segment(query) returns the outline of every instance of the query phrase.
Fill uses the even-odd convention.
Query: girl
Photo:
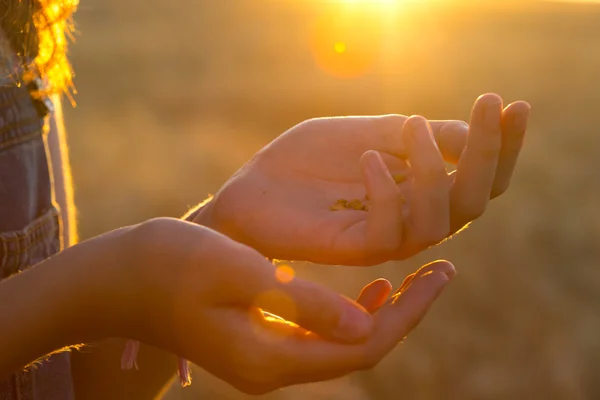
[[[516,102],[503,109],[502,99],[495,95],[480,96],[473,109],[470,126],[457,121],[434,121],[398,115],[318,119],[307,121],[289,130],[259,152],[212,198],[180,220],[161,218],[126,227],[77,244],[73,214],[72,193],[59,95],[71,93],[71,70],[67,60],[65,35],[77,0],[2,0],[0,115],[0,279],[0,399],[149,398],[173,375],[174,368],[161,354],[144,362],[141,378],[128,376],[129,383],[115,373],[117,366],[97,361],[104,344],[71,358],[65,347],[115,337],[131,338],[169,351],[188,359],[245,392],[262,393],[293,384],[329,379],[376,365],[415,326],[455,272],[451,263],[441,261],[429,264],[410,276],[390,299],[391,285],[382,279],[367,286],[356,303],[320,285],[297,278],[285,279],[265,257],[349,265],[372,265],[393,259],[404,259],[444,240],[482,214],[490,199],[506,191],[520,149],[529,113],[528,103]],[[459,163],[455,173],[447,174],[444,161]],[[262,314],[263,309],[285,319]]]

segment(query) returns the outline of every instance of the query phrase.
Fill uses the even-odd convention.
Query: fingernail
[[[409,136],[415,140],[419,141],[424,136],[421,134],[422,129],[423,121],[422,117],[416,116],[411,116],[405,123],[406,132]]]
[[[406,120],[403,126],[403,133],[405,133],[410,137],[412,138],[414,134],[414,124],[413,119],[414,121],[414,116],[412,116],[407,120]]]
[[[502,114],[502,103],[501,99],[497,98],[486,99],[483,109],[484,116],[484,120],[487,125],[499,126]],[[493,131],[496,132],[496,130]]]
[[[364,156],[366,159],[367,166],[369,171],[374,174],[379,174],[385,169],[381,159],[379,155],[376,151],[370,151],[366,152]]]
[[[429,281],[435,279],[435,283],[432,287],[433,289],[431,299],[436,299],[446,286],[451,280],[445,273],[441,273],[436,271],[429,271],[417,277],[418,279],[413,280],[413,285],[430,285]]]
[[[437,148],[437,146],[429,125],[428,121],[424,118],[419,116],[412,116],[405,124],[406,130],[406,134],[410,136],[415,142],[420,143],[433,142]]]
[[[356,341],[366,337],[371,332],[373,323],[372,318],[368,313],[354,306],[346,306],[342,313],[338,326],[333,332],[334,336],[341,340],[350,341]]]
[[[519,131],[523,131],[526,130],[528,122],[530,112],[530,108],[526,110],[528,111],[519,112],[514,116],[514,120],[513,121],[515,129]]]
[[[462,121],[451,121],[453,122],[446,123],[440,130],[440,134],[442,137],[449,134],[455,134],[459,131],[463,131],[465,134],[468,133],[470,125],[466,122]]]
[[[452,263],[446,260],[441,260],[436,260],[429,263],[420,268],[419,271],[423,271],[421,275],[424,275],[426,271],[432,271],[435,269],[445,274],[450,281],[457,273],[456,269]]]

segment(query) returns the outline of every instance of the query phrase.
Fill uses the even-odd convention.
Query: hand
[[[394,259],[404,259],[442,241],[481,215],[485,210],[490,198],[496,197],[507,189],[521,146],[529,114],[529,104],[522,102],[514,103],[503,109],[501,97],[494,95],[484,95],[477,100],[472,112],[470,127],[458,121],[433,121],[429,124],[422,118],[400,116],[327,118],[306,121],[286,132],[263,149],[233,176],[207,205],[198,214],[194,221],[206,225],[256,249],[267,257],[290,260],[304,260],[326,264],[371,265]],[[331,211],[330,207],[339,199],[358,199],[365,202],[368,196],[368,210],[349,210]],[[459,164],[455,172],[447,174],[444,161]],[[393,176],[406,178],[397,183]]]
[[[413,280],[384,305],[380,300],[372,317],[356,303],[332,292],[324,287],[280,272],[257,252],[201,226],[171,219],[158,219],[143,224],[130,230],[121,242],[126,248],[135,249],[122,263],[130,266],[117,280],[123,289],[114,292],[119,294],[111,313],[123,316],[118,334],[169,350],[191,361],[244,392],[255,394],[264,393],[286,386],[329,379],[374,366],[417,324],[454,273],[452,265],[446,262],[436,262],[418,271]],[[264,310],[283,318],[263,314]]]

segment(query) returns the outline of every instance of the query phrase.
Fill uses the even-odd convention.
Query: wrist
[[[132,279],[127,276],[133,274],[132,267],[128,260],[124,242],[125,234],[132,228],[128,227],[109,232],[93,239],[81,243],[63,252],[63,259],[61,263],[65,267],[72,293],[70,301],[72,311],[68,317],[70,322],[67,326],[71,329],[77,328],[73,333],[77,335],[78,342],[86,342],[102,340],[111,337],[121,337],[127,332],[127,324],[132,318],[132,304],[128,297],[131,293],[130,283]]]

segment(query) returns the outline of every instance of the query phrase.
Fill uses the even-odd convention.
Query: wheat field
[[[365,283],[384,276],[398,286],[406,274],[429,260],[444,258],[453,261],[460,273],[417,330],[376,369],[330,382],[291,388],[263,397],[268,400],[325,399],[355,400],[372,399],[600,399],[600,269],[600,145],[600,5],[529,2],[477,5],[475,1],[454,6],[426,7],[403,14],[402,21],[373,45],[377,56],[364,74],[342,80],[319,68],[307,43],[312,19],[319,13],[319,1],[263,0],[145,0],[82,0],[76,19],[79,32],[72,53],[78,91],[76,108],[67,108],[66,113],[82,238],[86,238],[113,228],[157,216],[178,216],[213,192],[257,150],[291,126],[313,116],[395,113],[420,114],[433,119],[468,118],[471,104],[480,93],[497,92],[508,101],[523,99],[533,104],[532,122],[511,190],[492,203],[487,213],[458,237],[410,260],[364,269],[297,264],[298,274],[327,284],[345,294],[354,297]],[[194,370],[194,384],[185,390],[175,386],[166,399],[247,399],[201,370]]]

